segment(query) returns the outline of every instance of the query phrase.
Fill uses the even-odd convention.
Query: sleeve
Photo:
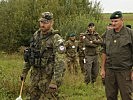
[[[56,34],[55,33],[54,39],[55,53],[55,61],[54,74],[52,78],[51,84],[52,83],[53,84],[57,84],[57,86],[60,86],[61,83],[64,75],[65,69],[64,62],[64,58],[65,56],[64,55],[65,51],[64,40],[60,35]]]
[[[31,48],[34,46],[34,42],[33,42],[36,35],[37,35],[37,30],[33,35],[30,40],[30,47],[27,48],[28,51],[26,52],[28,53],[24,52],[24,61],[25,59],[24,66],[23,67],[21,76],[25,78],[23,79],[25,79],[27,75],[29,70],[30,70],[31,66],[29,59],[30,57],[31,52]],[[26,50],[25,49],[25,51],[26,51]]]
[[[101,45],[102,43],[102,39],[98,33],[97,38],[97,39],[93,41],[94,44]]]
[[[66,48],[67,49],[69,45],[69,41],[66,41],[64,44]]]
[[[131,39],[132,45],[131,49],[132,57],[132,62],[133,60],[133,30],[129,30],[131,31],[130,35],[131,33]],[[132,72],[133,70],[133,65],[132,67]]]
[[[31,67],[29,63],[27,62],[25,62],[24,64],[24,68],[23,66],[21,77],[22,76],[25,80],[28,73],[28,71],[29,71]]]
[[[97,47],[98,45],[91,42],[93,41],[89,40],[85,35],[85,37],[83,41],[85,45],[85,46],[92,47]]]

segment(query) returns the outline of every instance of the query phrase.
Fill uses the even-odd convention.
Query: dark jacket
[[[106,60],[106,67],[112,69],[124,70],[125,69],[131,69],[131,68],[133,64],[133,58],[132,60],[133,56],[133,31],[131,29],[124,27],[119,31],[121,32],[115,32],[113,29],[111,30],[106,31],[104,35],[103,36],[103,53],[105,53],[107,57]]]

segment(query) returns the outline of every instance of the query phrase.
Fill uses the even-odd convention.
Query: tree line
[[[0,3],[0,23],[1,21],[0,28],[0,50],[10,52],[15,52],[20,46],[24,46],[27,45],[28,42],[33,33],[37,30],[39,26],[38,21],[39,18],[41,13],[47,11],[49,11],[53,13],[54,17],[54,29],[58,29],[63,37],[65,38],[66,35],[72,32],[78,34],[81,32],[85,31],[88,24],[88,22],[94,22],[98,24],[96,25],[100,25],[101,24],[102,14],[102,9],[100,4],[101,3],[96,1],[94,2],[87,0],[1,0]],[[102,31],[100,27],[98,30],[100,32]]]

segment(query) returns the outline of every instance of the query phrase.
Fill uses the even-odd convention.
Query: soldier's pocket
[[[31,76],[30,77],[31,81],[33,81],[34,82],[39,80],[39,75],[38,71],[39,73],[38,69],[32,69],[31,72]]]
[[[125,71],[124,75],[125,73],[125,76],[126,81],[131,81],[131,71],[129,70],[127,71]]]
[[[110,80],[114,79],[114,75],[113,71],[109,70],[111,69],[106,69],[106,75],[105,76],[106,80]]]

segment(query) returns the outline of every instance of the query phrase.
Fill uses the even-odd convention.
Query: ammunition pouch
[[[33,48],[26,48],[28,49],[24,50],[24,61],[30,63],[31,66],[37,66],[37,67],[41,66],[41,59],[40,54],[40,50],[37,50]]]
[[[42,58],[41,62],[42,66],[45,66],[49,64],[50,63],[54,62],[55,60],[55,56],[53,52],[53,48],[52,48],[46,47],[48,48],[43,49],[41,53],[41,58]]]
[[[28,48],[24,50],[24,54],[23,57],[24,55],[24,60],[25,62],[29,62],[30,55],[31,53],[29,52],[31,52],[30,48]]]
[[[40,67],[45,65],[51,62],[53,62],[55,57],[54,57],[53,53],[53,49],[49,48],[45,48],[41,51],[34,48],[26,48],[28,49],[24,50],[24,61],[30,63],[30,65],[36,67]]]

